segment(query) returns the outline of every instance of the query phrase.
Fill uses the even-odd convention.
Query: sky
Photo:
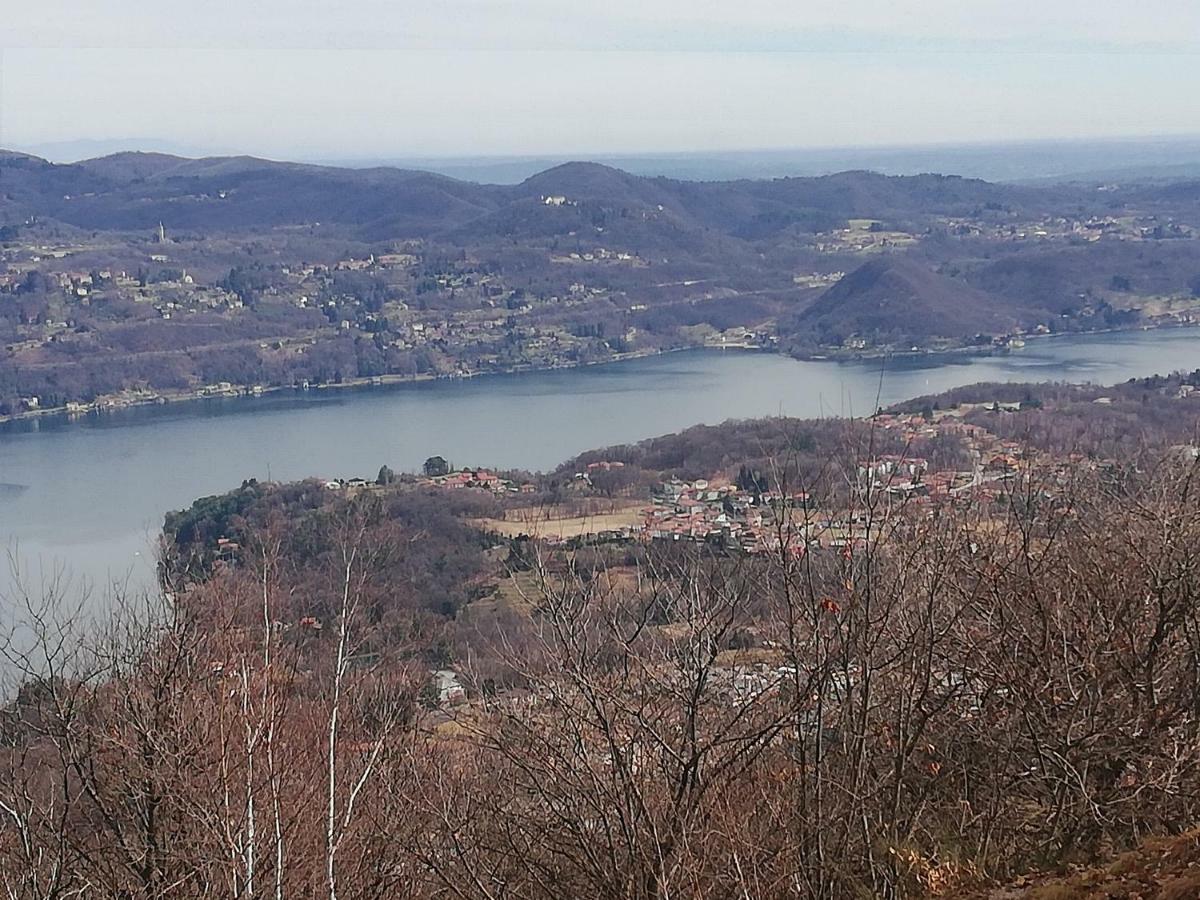
[[[1200,102],[1194,94],[1200,63],[1200,1],[1170,0],[592,0],[5,0],[0,25],[0,147],[33,148],[83,141],[165,145],[197,152],[245,152],[290,159],[693,152],[747,149],[909,145],[1200,133]]]

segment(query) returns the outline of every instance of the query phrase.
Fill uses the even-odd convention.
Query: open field
[[[516,511],[504,519],[483,519],[473,520],[473,524],[483,529],[508,537],[516,537],[523,534],[545,538],[558,538],[565,539],[612,530],[618,530],[638,524],[642,521],[641,511],[646,505],[645,500],[636,502],[615,504],[610,512],[581,516],[563,516],[554,508],[544,508]]]
[[[1200,297],[1181,295],[1131,297],[1120,305],[1140,311],[1144,316],[1151,319],[1159,317],[1170,316],[1178,317],[1200,313]]]

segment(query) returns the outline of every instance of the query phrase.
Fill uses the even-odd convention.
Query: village
[[[701,545],[719,557],[785,554],[793,558],[825,550],[850,560],[897,521],[920,522],[947,506],[993,516],[1020,473],[1037,473],[1037,490],[1051,501],[1065,497],[1069,484],[1082,473],[1115,469],[1116,461],[1073,453],[1060,457],[996,435],[979,420],[1021,412],[1021,401],[970,402],[922,413],[881,412],[870,418],[868,426],[885,434],[889,443],[915,448],[937,439],[959,441],[971,467],[937,470],[927,459],[903,451],[858,459],[850,493],[825,505],[807,492],[770,486],[767,476],[742,468],[732,480],[727,473],[690,481],[670,477],[651,486],[649,502],[617,504],[623,515],[591,514],[564,520],[546,511],[518,505],[506,519],[474,523],[508,537],[538,540],[550,551],[621,545]],[[733,704],[753,702],[793,689],[798,677],[794,666],[780,658],[774,642],[763,639],[756,650],[727,650],[718,655],[712,673],[715,688]],[[434,671],[429,693],[434,710],[429,725],[454,721],[454,706],[512,702],[511,691],[478,699],[466,672],[453,668]],[[503,496],[534,497],[542,489],[536,482],[510,479],[486,469],[466,469],[417,480],[422,487],[451,491],[472,490]],[[962,716],[974,716],[982,702],[960,673],[940,672],[937,690],[956,696]],[[527,574],[514,571],[504,576],[493,604],[515,596],[523,607],[542,590]],[[596,479],[607,473],[621,473],[626,463],[599,459],[574,474],[572,482],[578,494],[587,494]],[[835,695],[842,695],[856,676],[854,669],[838,675]],[[1176,395],[1183,400],[1200,394],[1186,384]],[[1112,402],[1102,395],[1091,402],[1103,408]],[[814,730],[820,727],[819,715],[804,725]]]
[[[659,352],[664,341],[633,322],[647,308],[588,273],[550,279],[550,287],[536,292],[517,286],[479,259],[441,260],[425,241],[397,241],[384,248],[344,252],[331,261],[239,261],[237,242],[174,234],[161,226],[152,236],[136,236],[115,247],[111,240],[7,240],[0,248],[0,325],[4,359],[19,367],[12,385],[0,384],[0,418],[65,411],[73,415],[178,399],[260,393],[273,390],[563,368]],[[646,265],[629,252],[598,247],[559,256],[550,250],[546,263]],[[724,335],[711,328],[687,340],[692,345],[747,346],[746,328]],[[48,379],[37,375],[66,360],[78,365],[78,377]],[[234,350],[241,356],[234,366],[225,362]]]
[[[1043,490],[1053,491],[1083,470],[1103,470],[1116,466],[1112,460],[1090,459],[1076,453],[1063,458],[1035,450],[1020,441],[1000,438],[980,422],[981,418],[1019,413],[1021,402],[990,401],[918,413],[877,413],[866,424],[887,437],[883,443],[904,448],[924,447],[935,441],[955,441],[969,467],[935,469],[927,459],[905,449],[859,459],[849,477],[849,489],[820,496],[796,486],[772,484],[769,476],[743,467],[738,473],[722,472],[690,481],[674,477],[654,483],[647,492],[638,478],[629,478],[631,486],[604,500],[594,486],[601,477],[625,472],[627,463],[617,460],[593,461],[574,473],[558,501],[547,501],[545,477],[515,478],[484,468],[468,468],[414,477],[409,485],[428,489],[484,492],[504,501],[504,517],[476,520],[477,527],[508,538],[527,537],[561,548],[627,543],[701,543],[721,552],[754,556],[785,551],[795,556],[816,548],[853,550],[867,542],[869,529],[879,529],[893,516],[928,517],[945,504],[986,510],[1005,499],[1006,485],[1023,470],[1043,475]],[[360,478],[326,483],[330,490],[374,490],[381,484]],[[1102,406],[1110,400],[1101,396],[1093,402]]]

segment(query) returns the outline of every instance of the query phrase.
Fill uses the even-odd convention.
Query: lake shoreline
[[[859,363],[890,359],[931,361],[999,357],[1021,352],[1021,348],[1002,346],[970,346],[912,350],[844,351],[832,348],[812,353],[789,353],[775,348],[747,345],[705,345],[704,344],[639,350],[616,354],[609,358],[548,366],[516,366],[501,370],[444,375],[423,374],[403,375],[392,374],[351,378],[336,382],[306,385],[235,385],[205,393],[193,389],[155,393],[151,396],[114,399],[75,410],[59,407],[29,410],[19,413],[0,416],[0,431],[21,423],[47,419],[73,421],[145,407],[199,405],[210,401],[284,395],[288,393],[299,395],[337,391],[356,392],[374,388],[463,381],[483,378],[582,370],[680,353],[713,352],[756,353],[781,356],[803,362]],[[1023,335],[1025,342],[1050,338],[1063,339],[1118,334],[1131,334],[1200,328],[1196,325],[1179,324],[1148,327],[1099,329],[1090,331]]]
[[[959,355],[890,361],[800,361],[781,353],[690,349],[638,359],[495,378],[452,379],[339,394],[328,390],[276,392],[260,401],[242,396],[208,404],[178,402],[71,418],[59,414],[5,426],[0,434],[0,482],[28,487],[20,492],[0,490],[0,542],[19,548],[28,572],[61,564],[103,586],[135,569],[135,581],[154,584],[149,559],[165,510],[185,508],[197,498],[225,493],[248,478],[272,481],[361,477],[372,480],[383,464],[398,472],[417,472],[428,457],[439,455],[458,464],[547,471],[589,449],[628,444],[705,424],[778,416],[805,419],[860,416],[900,401],[981,382],[1012,383],[1066,381],[1113,384],[1153,373],[1195,369],[1200,358],[1200,333],[1192,329],[1032,341],[1024,351],[989,356]]]
[[[838,348],[826,348],[810,353],[790,353],[790,357],[804,361],[859,362],[884,359],[932,359],[962,357],[992,357],[1018,353],[1024,348],[1004,345],[990,345],[982,346],[967,345],[958,347],[949,347],[934,349],[926,348],[902,350],[845,350]],[[1149,326],[1104,328],[1084,331],[1020,334],[1019,339],[1024,342],[1097,336],[1115,334],[1132,334],[1193,329],[1200,329],[1200,324],[1180,323],[1172,323]]]
[[[219,400],[273,396],[287,393],[304,394],[343,390],[350,391],[440,382],[453,382],[490,377],[569,371],[655,357],[682,352],[706,350],[721,350],[773,352],[764,348],[685,346],[625,352],[605,359],[549,366],[517,366],[505,370],[444,375],[423,374],[405,375],[394,374],[350,378],[337,382],[300,385],[231,385],[227,388],[202,394],[195,389],[156,393],[152,396],[114,399],[99,405],[89,404],[83,409],[73,410],[62,407],[41,408],[0,416],[0,428],[17,423],[58,418],[74,421],[87,417],[152,406],[199,404]]]

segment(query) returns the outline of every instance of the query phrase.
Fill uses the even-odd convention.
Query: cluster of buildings
[[[784,539],[798,551],[807,539],[806,527],[800,524],[810,519],[816,503],[805,492],[750,491],[731,484],[717,485],[702,479],[690,483],[672,478],[655,489],[653,505],[645,509],[638,533],[645,541],[684,541],[705,542],[749,553],[759,553],[779,543],[780,531],[775,527],[786,515],[789,523]]]
[[[947,218],[943,222],[954,234],[1013,242],[1034,241],[1070,241],[1078,243],[1094,243],[1106,238],[1121,240],[1159,240],[1167,238],[1194,238],[1197,231],[1189,225],[1151,215],[1147,216],[1047,216],[1035,221],[991,223],[977,218]]]
[[[786,547],[798,555],[807,546],[842,548],[864,541],[866,516],[859,508],[864,498],[878,498],[872,505],[871,517],[948,502],[987,502],[996,498],[1002,482],[1012,478],[1032,456],[1022,443],[998,437],[982,426],[963,419],[970,410],[1015,411],[1020,404],[965,404],[953,410],[936,412],[932,420],[918,414],[880,414],[873,419],[873,426],[892,433],[898,440],[888,442],[910,448],[947,435],[960,441],[971,466],[961,469],[934,469],[926,458],[909,453],[881,454],[857,461],[854,500],[844,503],[845,509],[822,509],[808,493],[749,490],[730,484],[716,485],[706,480],[665,482],[655,490],[654,505],[645,509],[641,525],[631,530],[644,540],[705,542],[753,554]]]
[[[921,414],[879,414],[872,419],[873,426],[897,436],[903,447],[918,446],[940,438],[952,438],[960,441],[971,463],[971,469],[932,469],[924,458],[906,454],[881,455],[874,459],[860,461],[858,468],[858,487],[907,500],[926,501],[948,500],[956,497],[982,499],[994,496],[994,483],[1011,478],[1026,458],[1026,448],[1020,442],[999,438],[980,424],[965,421],[966,414],[979,410],[1002,413],[1020,411],[1021,403],[993,402],[962,405],[950,410],[936,410],[930,419]]]
[[[918,414],[879,415],[872,419],[876,427],[897,433],[908,447],[920,440],[948,436],[959,439],[971,461],[971,470],[930,470],[924,460],[912,458],[881,457],[872,463],[860,464],[860,485],[893,496],[901,496],[917,505],[951,501],[985,504],[997,499],[1006,482],[1023,470],[1036,469],[1066,484],[1081,470],[1108,471],[1118,466],[1114,460],[1088,458],[1076,452],[1062,457],[1038,450],[1021,441],[1000,437],[979,423],[965,420],[968,414],[982,412],[1001,414],[1019,412],[1023,405],[1018,402],[991,401],[980,403],[963,403],[952,409],[933,411],[932,420]],[[1100,397],[1092,402],[1102,405],[1112,402],[1110,398]]]
[[[646,261],[640,257],[625,251],[613,251],[600,246],[591,251],[571,252],[564,256],[552,256],[550,261],[558,263],[579,263],[583,262],[624,263],[643,266],[647,265]]]
[[[508,479],[486,469],[465,469],[438,476],[420,478],[418,483],[449,489],[465,489],[470,488],[488,491],[495,494],[532,493],[536,492],[536,486],[528,482],[519,482]]]

